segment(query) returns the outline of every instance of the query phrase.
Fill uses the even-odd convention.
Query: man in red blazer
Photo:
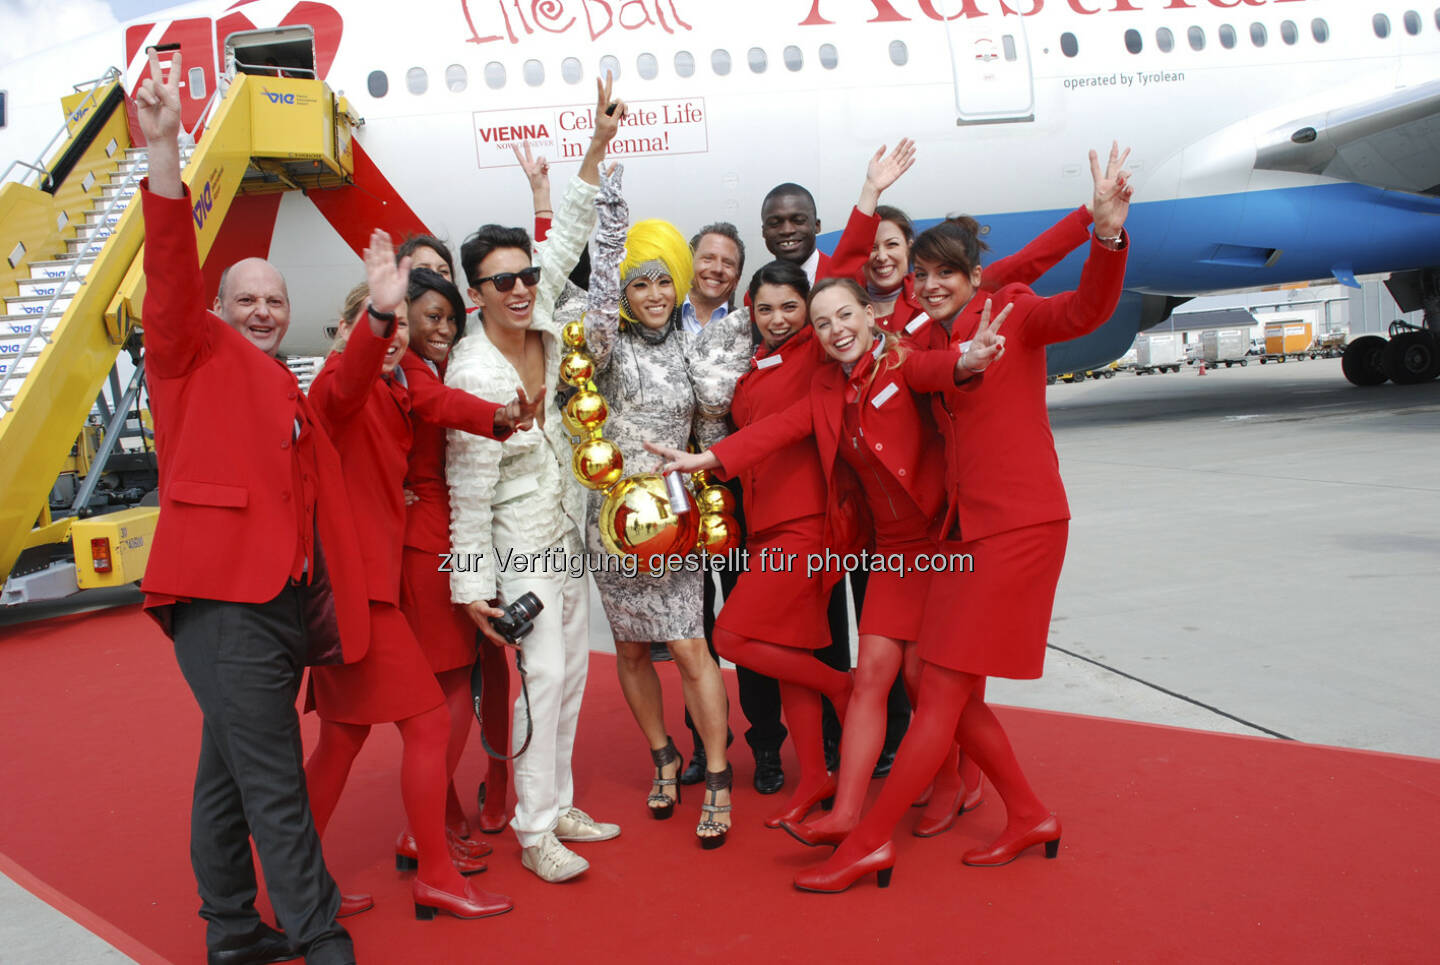
[[[336,922],[341,896],[325,865],[306,794],[296,699],[306,664],[359,658],[368,640],[368,616],[356,537],[335,451],[292,374],[275,355],[289,323],[289,299],[280,272],[257,258],[227,268],[212,313],[205,309],[189,193],[181,181],[178,145],[180,56],[176,55],[165,80],[153,48],[150,76],[135,93],[139,123],[149,143],[149,176],[141,191],[146,228],[145,357],[160,473],[160,515],[144,584],[148,609],[173,638],[178,662],[204,717],[191,820],[191,855],[207,927],[208,961],[214,965],[256,965],[304,956],[311,965],[355,962],[350,936]],[[261,921],[253,906],[257,886],[251,852],[252,838],[283,935]]]

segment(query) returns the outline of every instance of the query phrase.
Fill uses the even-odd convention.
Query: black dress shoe
[[[779,751],[754,751],[755,767],[753,783],[756,791],[764,795],[775,794],[783,788],[785,780]]]
[[[872,778],[884,778],[890,773],[893,766],[896,754],[896,749],[884,746],[872,773]]]
[[[232,947],[223,947],[207,950],[207,965],[264,965],[297,960],[302,956],[284,934],[263,923],[255,933],[253,938]]]
[[[679,776],[679,784],[688,786],[702,783],[705,779],[705,775],[707,764],[707,756],[703,745],[697,745],[688,764]]]

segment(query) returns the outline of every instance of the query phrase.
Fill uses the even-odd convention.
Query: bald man
[[[203,715],[191,818],[191,856],[206,926],[207,961],[213,965],[258,965],[303,957],[311,965],[344,965],[355,961],[351,939],[337,921],[342,898],[324,864],[307,797],[296,702],[305,665],[358,660],[368,643],[369,628],[359,547],[336,452],[289,369],[276,356],[291,319],[284,277],[263,259],[246,259],[227,269],[211,312],[206,310],[189,194],[180,177],[178,55],[165,81],[152,49],[151,74],[136,91],[137,118],[149,144],[149,177],[141,189],[146,231],[144,265],[148,281],[143,313],[146,381],[150,391],[160,478],[160,514],[144,581],[147,610],[172,637],[177,661]],[[252,840],[282,933],[263,922],[253,906],[257,889]]]

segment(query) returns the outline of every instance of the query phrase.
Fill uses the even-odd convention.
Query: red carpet
[[[521,868],[513,834],[488,838],[497,848],[482,885],[514,896],[517,911],[488,921],[413,921],[407,878],[395,873],[389,848],[403,821],[396,777],[400,744],[393,728],[377,728],[356,767],[326,839],[327,860],[345,890],[374,892],[377,908],[348,922],[363,963],[516,962],[567,960],[996,961],[1255,961],[1278,962],[1433,961],[1440,934],[1440,841],[1428,826],[1440,812],[1440,762],[1015,709],[1000,711],[1034,783],[1065,823],[1059,859],[1046,862],[1036,850],[1002,869],[965,869],[959,854],[999,833],[1003,811],[993,797],[943,837],[920,841],[902,827],[894,886],[881,892],[871,878],[842,896],[807,896],[790,888],[792,873],[824,856],[759,823],[779,801],[750,791],[748,753],[737,754],[736,830],[722,851],[702,853],[692,839],[700,794],[689,787],[677,818],[659,823],[645,817],[648,757],[618,691],[611,658],[594,658],[575,760],[579,804],[599,818],[624,823],[620,840],[583,847],[593,870],[570,885],[546,886]],[[0,708],[6,759],[0,797],[0,868],[142,962],[203,962],[203,931],[188,862],[188,805],[199,717],[165,640],[133,607],[12,628],[0,638]],[[674,734],[682,735],[678,679],[663,666]],[[462,787],[472,792],[482,767],[478,746],[462,766]]]

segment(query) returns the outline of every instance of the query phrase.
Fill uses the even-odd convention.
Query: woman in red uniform
[[[482,715],[490,747],[509,747],[509,671],[503,650],[479,635],[467,612],[451,603],[448,577],[438,564],[450,549],[449,522],[450,505],[444,470],[446,426],[493,417],[492,407],[471,395],[448,388],[442,382],[450,348],[465,330],[464,304],[457,287],[436,272],[417,267],[410,271],[407,304],[410,346],[400,362],[410,396],[414,437],[410,451],[405,482],[406,518],[399,604],[444,692],[452,721],[447,756],[447,830],[452,847],[479,858],[490,852],[488,845],[468,841],[469,829],[452,778],[465,746],[472,720],[471,672],[478,655],[483,676]],[[504,826],[508,783],[507,762],[490,757],[485,787],[485,807],[480,818],[481,831]],[[412,868],[417,855],[413,837],[408,828],[397,843],[397,864]]]
[[[793,586],[774,587],[801,598],[803,580],[817,584],[816,606],[846,567],[841,558],[856,545],[866,545],[868,560],[885,559],[888,564],[871,570],[859,626],[860,652],[853,695],[836,706],[845,715],[841,782],[858,804],[884,739],[886,696],[900,668],[905,646],[919,638],[921,609],[934,543],[926,533],[944,500],[943,447],[932,419],[927,392],[949,392],[984,368],[1003,346],[1003,340],[977,336],[964,355],[958,350],[920,351],[878,328],[866,295],[852,279],[828,279],[817,285],[808,302],[813,333],[832,363],[815,367],[807,396],[784,410],[752,423],[702,454],[690,455],[662,447],[650,447],[670,460],[665,469],[716,469],[726,477],[774,462],[777,454],[807,442],[817,449],[826,492],[821,548],[813,540],[779,543],[767,558],[757,560],[762,570],[773,568]],[[797,680],[813,661],[769,643],[763,621],[776,620],[792,596],[741,602],[729,623],[747,622],[761,639],[743,640],[717,630],[717,648],[737,661],[783,680]],[[788,829],[835,786],[802,777],[810,796],[797,798],[776,823]],[[873,541],[864,539],[854,506],[857,486],[866,508]],[[796,484],[791,478],[770,480],[773,495],[787,500]],[[818,739],[818,668],[809,668]],[[831,561],[822,548],[838,550]]]
[[[417,841],[419,871],[412,885],[417,917],[431,918],[438,909],[465,919],[500,914],[513,908],[510,899],[471,888],[460,874],[484,870],[483,861],[459,854],[454,861],[445,834],[446,748],[451,730],[444,695],[425,656],[398,606],[404,527],[403,482],[412,438],[409,391],[395,374],[409,341],[406,321],[393,313],[405,303],[409,259],[397,266],[388,236],[377,230],[365,252],[368,286],[351,292],[339,333],[345,347],[329,357],[310,390],[312,403],[340,451],[348,497],[369,522],[362,548],[370,601],[371,641],[365,657],[352,665],[317,667],[312,671],[310,698],[322,721],[319,741],[306,766],[307,784],[317,832],[326,828],[354,759],[374,723],[396,722],[404,743],[401,776],[402,799]],[[493,435],[522,420],[515,403],[509,407],[489,406],[490,422],[466,427]]]
[[[886,886],[895,860],[890,834],[912,800],[931,778],[953,740],[981,766],[1007,807],[1006,829],[991,845],[965,853],[964,863],[977,866],[1003,865],[1034,844],[1045,844],[1049,858],[1057,852],[1061,827],[1027,782],[1000,723],[982,699],[971,699],[984,676],[1035,678],[1041,673],[1054,593],[1064,556],[1069,514],[1045,407],[1046,345],[1092,332],[1110,318],[1122,291],[1127,246],[1123,230],[1130,192],[1117,145],[1103,174],[1093,151],[1095,235],[1078,290],[1043,299],[1021,286],[1008,286],[995,298],[1011,316],[1006,324],[1007,358],[974,393],[951,393],[935,403],[945,422],[948,502],[943,552],[973,559],[969,571],[950,570],[934,576],[926,602],[919,654],[924,664],[917,712],[877,803],[827,861],[796,876],[795,886],[809,891],[839,892],[872,870]],[[922,303],[960,345],[985,330],[985,305],[975,295],[981,279],[979,240],[973,220],[950,220],[920,235],[915,247],[917,292]]]

